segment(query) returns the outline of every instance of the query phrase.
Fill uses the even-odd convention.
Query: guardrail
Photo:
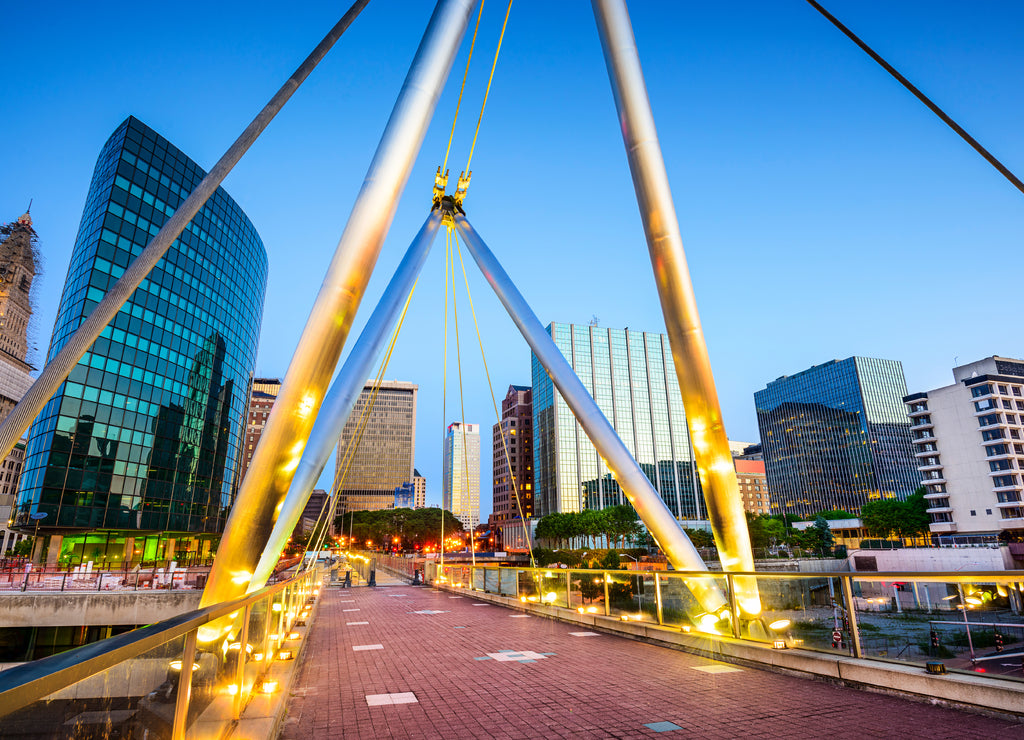
[[[209,566],[176,567],[156,567],[132,570],[89,570],[82,568],[37,567],[30,570],[9,570],[0,572],[0,591],[129,591],[155,589],[177,590],[202,589],[210,570]]]
[[[644,622],[699,635],[737,638],[780,649],[797,648],[853,657],[916,664],[934,671],[962,671],[1024,682],[1024,571],[913,573],[897,572],[747,573],[599,570],[456,565],[428,563],[427,580],[512,598],[525,602],[637,622]],[[742,610],[733,583],[739,579],[746,592],[751,579],[756,581],[761,604],[757,614]],[[697,594],[719,593],[723,605],[709,612]]]
[[[277,691],[278,675],[288,668],[282,662],[294,659],[311,606],[319,592],[320,570],[314,568],[236,600],[204,608],[152,625],[0,672],[0,711],[6,736],[45,737],[147,737],[151,738],[218,737],[239,718],[246,704],[260,695]]]

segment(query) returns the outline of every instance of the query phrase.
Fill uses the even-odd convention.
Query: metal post
[[[461,41],[475,0],[439,0],[421,41],[302,334],[246,476],[234,501],[200,605],[206,606],[245,594],[282,504],[377,259],[381,247]]]
[[[660,575],[655,571],[655,589],[657,612],[658,625],[664,625],[663,612],[662,598],[660,582]]]
[[[0,459],[8,455],[32,422],[81,358],[216,190],[240,159],[367,4],[369,0],[357,0],[247,127],[134,261],[54,357],[0,426]]]
[[[631,503],[676,570],[706,571],[707,567],[673,515],[572,368],[491,251],[463,215],[455,211],[453,218],[457,228],[477,264],[576,418],[587,434]],[[707,611],[717,611],[727,602],[716,584],[709,587],[704,579],[695,579],[686,583]]]
[[[740,614],[737,602],[737,598],[735,582],[735,578],[731,573],[726,573],[728,591],[730,606],[731,621],[733,632],[733,636],[738,639],[741,637],[740,622]]]
[[[232,702],[232,718],[236,721],[240,718],[244,688],[245,674],[245,665],[248,653],[247,649],[252,606],[250,604],[245,607],[243,615],[239,641],[240,648],[235,671],[235,683],[237,690]]]
[[[970,624],[967,617],[967,605],[961,582],[957,584],[960,601],[960,609],[962,612],[971,659],[972,666],[977,661],[970,629]]]
[[[604,600],[604,608],[606,617],[610,616],[610,601],[609,590],[608,571],[604,571],[603,574]]]
[[[190,703],[192,670],[195,657],[197,637],[197,630],[193,630],[186,634],[179,678],[171,736],[172,740],[182,740],[186,737],[187,717]]]
[[[708,511],[724,570],[754,572],[754,562],[743,508],[708,355],[667,176],[625,0],[591,0],[602,45],[659,294]],[[755,578],[738,578],[740,607],[754,616],[762,611]]]
[[[441,222],[441,212],[435,208],[430,214],[411,244],[324,399],[281,509],[250,583],[249,592],[258,590],[265,585],[318,480],[371,373],[373,364],[387,341],[392,329],[416,282]]]
[[[856,608],[853,593],[852,580],[852,576],[842,576],[840,580],[847,617],[850,627],[852,651],[853,658],[862,658],[862,652]]]

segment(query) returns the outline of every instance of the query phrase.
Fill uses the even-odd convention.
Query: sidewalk
[[[315,738],[630,738],[914,738],[1024,738],[1024,725],[900,699],[722,663],[614,636],[584,632],[580,628],[476,601],[471,594],[453,595],[423,587],[395,586],[383,588],[325,589],[280,737],[299,740]]]

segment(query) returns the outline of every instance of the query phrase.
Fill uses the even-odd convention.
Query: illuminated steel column
[[[187,198],[172,215],[114,285],[109,288],[103,298],[44,369],[20,401],[0,425],[0,459],[7,456],[78,362],[179,236],[191,220],[207,202],[240,159],[367,4],[368,0],[357,0],[246,128]]]
[[[414,239],[325,397],[267,544],[263,551],[248,590],[252,592],[262,588],[271,574],[310,497],[312,491],[342,433],[347,420],[366,383],[376,359],[387,342],[397,318],[411,292],[428,254],[441,222],[441,211],[434,208]]]
[[[634,185],[662,307],[707,508],[723,568],[730,571],[754,571],[753,557],[743,508],[688,268],[667,176],[625,0],[592,0]],[[754,616],[761,611],[754,578],[737,578],[738,602],[744,611]]]
[[[200,604],[205,606],[244,595],[288,490],[305,445],[406,182],[465,31],[475,0],[439,0],[411,65],[306,324],[259,443],[233,505]]]
[[[707,571],[707,566],[660,496],[566,359],[493,254],[463,215],[457,212],[453,214],[455,224],[477,264],[578,421],[615,477],[624,494],[658,543],[675,569],[686,571]],[[726,602],[724,596],[709,581],[695,580],[686,583],[707,611],[718,611]]]

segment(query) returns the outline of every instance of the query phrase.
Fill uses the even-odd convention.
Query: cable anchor
[[[453,200],[456,206],[461,210],[463,202],[467,192],[471,179],[472,171],[467,172],[463,171],[458,178],[456,191],[453,196]]]

